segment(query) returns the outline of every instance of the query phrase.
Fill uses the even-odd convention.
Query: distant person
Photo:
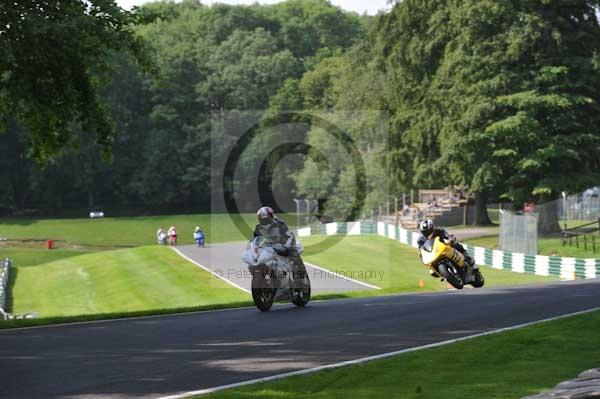
[[[194,239],[197,243],[199,248],[200,247],[204,247],[205,236],[202,230],[198,226],[195,228],[194,235]]]
[[[409,206],[405,204],[403,207],[402,211],[402,215],[404,216],[408,216],[410,212]]]
[[[167,235],[162,228],[159,228],[157,231],[156,235],[157,241],[159,245],[167,245]]]
[[[176,246],[177,244],[177,232],[175,227],[173,226],[171,226],[168,231],[168,236],[169,242],[171,246]]]

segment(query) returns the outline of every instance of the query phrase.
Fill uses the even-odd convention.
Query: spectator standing
[[[167,243],[167,236],[161,227],[157,231],[156,235],[157,241],[159,245],[166,245]]]
[[[408,216],[410,212],[409,206],[405,204],[402,209],[402,216]]]
[[[203,232],[198,225],[195,229],[194,234],[194,239],[197,243],[199,248],[200,247],[204,247],[204,245],[205,237]]]
[[[169,243],[173,246],[177,245],[177,232],[175,226],[171,226],[168,231],[168,233]]]

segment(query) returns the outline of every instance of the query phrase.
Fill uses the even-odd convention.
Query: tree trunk
[[[539,212],[538,225],[538,234],[541,236],[555,235],[561,232],[561,229],[559,223],[558,214],[557,201],[551,201],[543,204],[538,207]]]
[[[95,204],[93,190],[91,186],[89,184],[87,188],[88,198],[88,210],[91,211],[95,208]]]
[[[492,223],[488,216],[487,209],[487,199],[488,197],[486,192],[474,192],[476,213],[475,218],[475,225],[483,226],[484,225],[491,225]]]

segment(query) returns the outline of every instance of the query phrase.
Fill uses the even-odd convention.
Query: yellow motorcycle
[[[457,289],[462,289],[465,284],[469,284],[476,288],[481,288],[484,284],[484,278],[482,274],[479,270],[475,270],[466,262],[463,254],[442,241],[437,237],[426,241],[420,249],[420,256],[422,261],[432,272],[432,276],[437,277],[441,277]]]

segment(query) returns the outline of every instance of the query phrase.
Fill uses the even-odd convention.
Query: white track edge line
[[[189,257],[185,255],[179,250],[176,248],[172,247],[170,248],[183,258],[197,266],[208,272],[215,277],[216,277],[237,288],[247,293],[251,293],[251,291],[247,289],[242,287],[235,283],[227,279],[222,276],[219,276],[215,271],[208,268],[202,265]]]
[[[436,343],[400,350],[338,363],[331,364],[312,368],[274,375],[266,377],[235,383],[209,388],[168,396],[156,398],[159,399],[182,399],[197,395],[203,395],[227,389],[235,388],[258,383],[272,381],[294,376],[308,374],[324,370],[332,369],[359,364],[421,350],[439,347],[458,342],[526,327],[533,325],[593,312],[600,310],[600,306],[590,309],[561,315],[549,318],[507,327]]]
[[[329,273],[333,275],[358,284],[369,287],[375,289],[380,290],[383,288],[373,285],[357,280],[351,278],[324,268],[318,266],[308,262],[304,261],[305,264],[316,269]]]

